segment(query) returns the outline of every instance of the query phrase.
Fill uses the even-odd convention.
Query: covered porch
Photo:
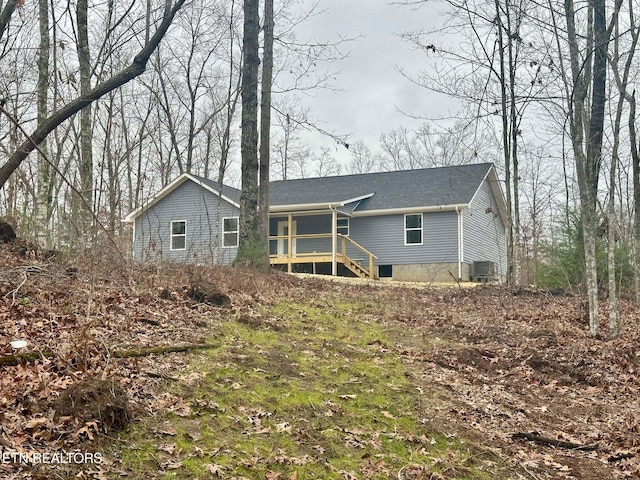
[[[365,278],[375,278],[375,255],[350,238],[350,213],[333,208],[319,210],[276,212],[270,213],[270,234],[269,238],[270,260],[271,265],[286,265],[287,271],[292,273],[295,265],[310,264],[315,272],[318,265],[330,265],[331,274],[335,276],[339,274],[339,267],[343,266],[358,277]]]

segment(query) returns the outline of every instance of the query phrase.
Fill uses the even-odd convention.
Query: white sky
[[[343,46],[348,58],[330,67],[340,71],[334,86],[340,91],[315,91],[312,98],[303,98],[304,103],[311,108],[310,116],[320,119],[324,129],[343,134],[351,134],[351,143],[362,140],[375,152],[381,134],[403,125],[410,129],[423,122],[409,118],[401,112],[432,117],[450,113],[452,102],[445,97],[437,95],[413,84],[398,72],[398,67],[416,75],[425,65],[428,59],[424,53],[413,49],[411,45],[400,38],[400,32],[420,29],[428,30],[443,19],[438,13],[441,2],[433,1],[417,10],[406,6],[390,5],[390,0],[319,0],[319,6],[323,13],[306,22],[298,34],[300,40],[314,39],[320,42],[335,40],[339,34],[344,37],[361,37]],[[349,157],[347,152],[330,140],[319,136],[312,141],[317,145],[331,145],[334,150],[334,156],[342,161]]]

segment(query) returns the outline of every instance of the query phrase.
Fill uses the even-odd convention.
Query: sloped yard
[[[640,473],[638,465],[638,310],[624,305],[625,336],[614,343],[587,338],[581,299],[532,291],[514,293],[495,287],[426,289],[375,283],[338,283],[315,278],[300,279],[281,274],[261,275],[229,269],[163,268],[71,268],[60,263],[21,259],[5,248],[0,251],[0,344],[0,355],[38,352],[41,360],[18,359],[18,365],[0,367],[1,478],[65,478],[434,479],[584,479],[633,478]],[[16,463],[14,454],[47,454],[77,452],[101,461]],[[144,347],[193,347],[188,352],[148,354]],[[25,339],[28,347],[13,352],[9,341]],[[71,386],[85,385],[76,396],[69,394]]]

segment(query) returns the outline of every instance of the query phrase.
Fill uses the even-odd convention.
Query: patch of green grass
[[[283,478],[340,479],[344,478],[377,479],[397,478],[400,470],[409,478],[425,478],[498,479],[499,468],[487,469],[486,464],[479,463],[463,441],[427,430],[421,417],[432,400],[412,383],[400,356],[394,349],[392,340],[402,333],[371,317],[368,306],[332,297],[327,303],[283,301],[261,312],[262,317],[253,323],[225,321],[215,331],[222,348],[190,355],[190,372],[182,372],[181,381],[168,387],[173,404],[135,425],[120,440],[119,459],[129,478],[156,478],[160,476],[189,479],[210,477],[263,479],[270,472],[281,473]]]

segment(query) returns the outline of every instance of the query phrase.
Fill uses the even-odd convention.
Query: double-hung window
[[[349,218],[337,218],[337,233],[344,236],[349,236]]]
[[[227,248],[234,247],[238,247],[239,229],[239,217],[228,217],[223,219],[223,247]]]
[[[186,221],[172,221],[171,224],[170,250],[186,250]]]
[[[405,214],[404,219],[405,241],[405,245],[423,245],[423,213],[417,214]]]

